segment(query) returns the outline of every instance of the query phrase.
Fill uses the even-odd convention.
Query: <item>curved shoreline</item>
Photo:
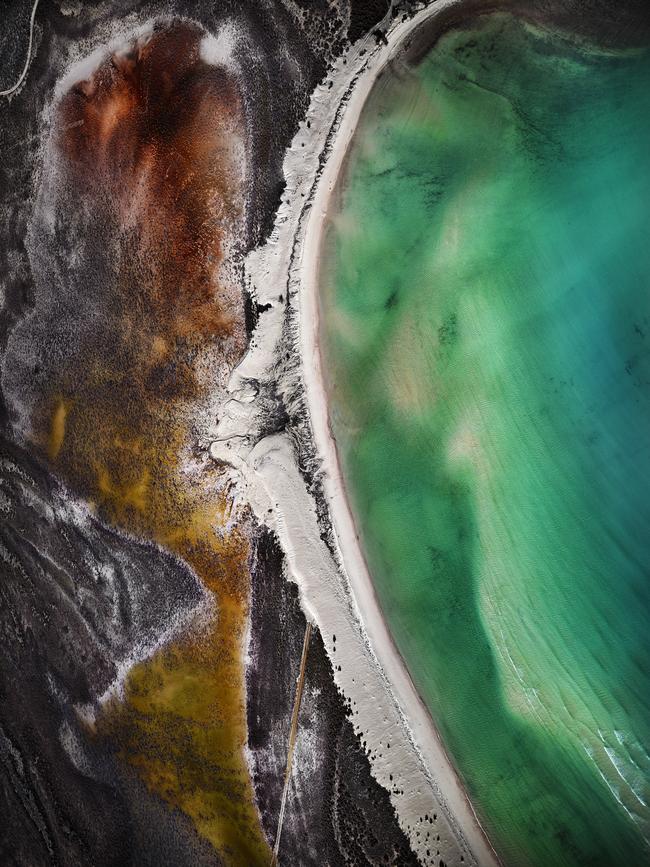
[[[445,752],[431,716],[421,700],[390,635],[357,540],[330,433],[318,345],[318,271],[321,234],[329,200],[365,101],[379,74],[425,27],[432,38],[466,18],[473,0],[438,0],[407,18],[382,22],[386,40],[368,34],[334,62],[326,79],[313,91],[307,112],[285,155],[283,167],[286,185],[270,238],[246,257],[245,272],[253,300],[263,308],[247,353],[229,380],[230,400],[222,407],[210,454],[238,469],[243,485],[241,492],[259,521],[274,531],[284,552],[287,579],[297,583],[304,614],[318,627],[332,665],[335,682],[350,706],[350,719],[368,757],[374,778],[388,791],[399,821],[423,867],[437,867],[439,862],[494,867],[500,863]],[[278,432],[267,433],[265,402],[276,393],[291,421]]]
[[[480,865],[499,864],[498,857],[493,849],[443,745],[431,714],[419,693],[389,630],[359,541],[359,537],[343,481],[339,455],[329,421],[320,342],[319,286],[322,243],[332,197],[351,145],[359,119],[376,81],[388,64],[405,50],[405,42],[413,32],[427,22],[433,23],[443,10],[456,9],[460,3],[443,0],[396,27],[388,36],[388,44],[379,48],[373,60],[359,76],[315,189],[311,211],[307,218],[301,249],[301,291],[299,300],[302,371],[315,445],[326,469],[322,481],[343,565],[364,626],[379,662],[386,673],[400,707],[408,710],[407,724],[427,766],[437,778],[448,807],[460,825]]]

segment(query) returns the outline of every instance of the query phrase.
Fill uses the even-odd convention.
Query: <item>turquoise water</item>
[[[650,499],[650,51],[606,52],[533,29],[511,17],[493,15],[445,36],[415,69],[382,76],[367,105],[339,188],[338,203],[326,236],[321,297],[323,341],[332,423],[362,543],[389,626],[492,840],[508,865],[633,865],[650,863]]]

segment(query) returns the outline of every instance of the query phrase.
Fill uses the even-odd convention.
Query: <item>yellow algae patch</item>
[[[186,561],[215,598],[215,607],[209,618],[197,619],[185,635],[133,669],[126,681],[124,701],[112,700],[97,723],[97,734],[109,736],[123,760],[134,768],[148,788],[191,819],[198,833],[207,839],[228,865],[269,864],[271,852],[262,831],[245,755],[247,731],[244,679],[244,646],[250,597],[249,544],[242,531],[226,529],[233,504],[221,485],[220,468],[207,467],[198,479],[187,479],[178,465],[187,441],[182,412],[165,414],[156,401],[126,401],[122,413],[110,412],[102,392],[90,389],[77,399],[56,466],[95,502],[101,515],[115,525],[165,546]],[[160,421],[151,425],[151,415]]]
[[[186,637],[158,652],[154,657],[134,668],[127,679],[124,704],[114,702],[98,727],[120,745],[120,755],[134,767],[149,788],[191,817],[198,832],[208,840],[229,865],[260,865],[269,863],[270,851],[260,831],[244,754],[247,727],[243,683],[244,671],[242,653],[248,604],[247,593],[239,591],[233,578],[246,578],[248,550],[244,540],[234,535],[210,548],[201,546],[187,559],[211,587],[220,590],[217,609],[198,634]],[[206,575],[203,571],[209,559],[214,559],[216,568]]]
[[[233,503],[219,486],[220,469],[207,469],[198,481],[189,482],[178,469],[182,433],[171,422],[145,430],[132,418],[98,413],[91,402],[79,402],[59,462],[98,503],[101,514],[113,524],[164,545],[185,560],[215,597],[215,609],[208,621],[198,619],[188,634],[133,669],[126,682],[124,702],[112,701],[98,722],[97,733],[110,736],[122,758],[131,765],[150,789],[191,819],[198,833],[208,840],[228,865],[269,864],[271,853],[262,831],[245,755],[247,731],[244,679],[244,644],[248,615],[250,586],[248,541],[240,531],[225,529]],[[139,436],[129,435],[139,428]]]
[[[214,503],[205,504],[196,508],[190,513],[187,524],[181,527],[175,527],[166,532],[162,538],[163,543],[172,549],[176,546],[185,544],[196,545],[225,525],[230,513],[230,505],[225,498],[215,495]]]
[[[129,507],[134,508],[141,512],[145,510],[147,503],[147,495],[150,478],[150,471],[145,467],[137,481],[132,484],[122,485],[114,483],[109,472],[102,466],[97,467],[97,487],[101,495],[110,502],[114,509],[119,512]]]
[[[69,409],[68,403],[63,398],[59,398],[51,417],[50,430],[49,434],[47,451],[49,460],[54,461],[57,457],[59,453],[65,437],[66,419]]]

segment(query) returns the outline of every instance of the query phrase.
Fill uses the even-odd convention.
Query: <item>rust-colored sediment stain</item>
[[[209,395],[223,384],[246,348],[243,301],[232,255],[244,233],[245,131],[242,99],[233,76],[200,60],[201,30],[185,23],[168,24],[106,59],[89,80],[77,84],[62,98],[56,110],[54,150],[64,182],[79,195],[79,206],[96,212],[106,235],[108,272],[95,275],[109,297],[110,315],[101,317],[102,340],[94,341],[86,326],[78,351],[59,367],[32,419],[33,437],[55,469],[108,520],[134,534],[165,544],[189,563],[216,598],[216,610],[194,633],[178,640],[130,672],[124,702],[114,700],[97,724],[100,731],[115,739],[125,757],[151,789],[190,816],[199,832],[234,866],[270,862],[270,851],[261,831],[244,754],[246,723],[242,652],[249,602],[248,542],[243,529],[229,529],[230,502],[225,469],[215,465],[196,446],[196,419],[208,413]]]

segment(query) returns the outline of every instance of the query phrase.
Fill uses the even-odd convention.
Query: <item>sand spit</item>
[[[434,726],[388,633],[361,550],[342,484],[334,443],[329,428],[318,341],[318,268],[322,232],[332,192],[361,111],[376,78],[421,25],[460,5],[452,0],[443,0],[389,26],[385,43],[370,36],[355,45],[336,64],[327,80],[314,92],[307,115],[286,156],[284,169],[287,185],[269,243],[249,255],[246,266],[251,291],[261,313],[248,353],[234,373],[229,386],[231,397],[222,414],[211,454],[238,467],[257,517],[276,532],[285,551],[289,576],[298,584],[304,609],[321,631],[335,671],[336,682],[353,708],[353,721],[369,753],[373,774],[389,790],[402,827],[423,864],[460,863],[494,866],[498,863],[442,746]],[[269,405],[279,393],[291,417],[286,431],[264,435]]]

